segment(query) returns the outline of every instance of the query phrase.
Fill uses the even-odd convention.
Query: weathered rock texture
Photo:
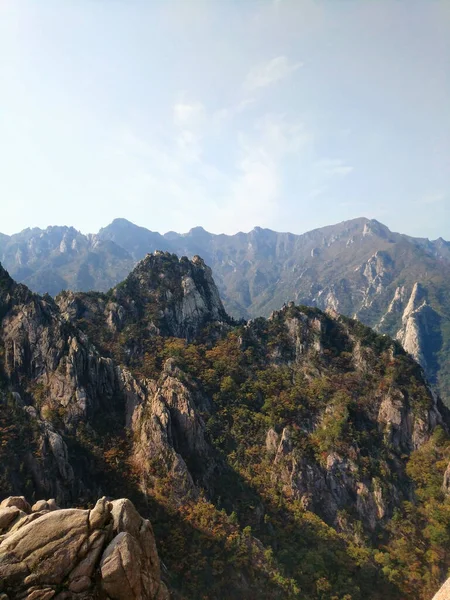
[[[296,429],[288,426],[277,433],[272,427],[267,432],[265,443],[267,452],[273,463],[273,478],[282,484],[286,494],[300,500],[303,507],[319,515],[327,522],[339,529],[343,526],[339,512],[351,508],[368,530],[373,531],[384,521],[392,516],[394,509],[405,499],[413,500],[413,489],[408,487],[402,464],[404,457],[423,445],[438,425],[445,425],[445,421],[430,390],[426,392],[426,403],[418,410],[407,400],[407,392],[393,387],[385,391],[379,389],[369,393],[371,365],[374,357],[370,349],[353,339],[351,352],[353,365],[358,376],[367,378],[364,392],[370,396],[370,403],[361,411],[359,427],[378,430],[389,450],[390,469],[394,478],[384,478],[382,487],[376,478],[364,476],[361,471],[360,458],[361,449],[356,446],[347,450],[346,457],[333,450],[325,451],[321,461],[313,461],[310,456],[302,456],[295,441]],[[294,359],[296,365],[308,369],[307,365],[314,361],[314,356],[326,354],[330,327],[334,327],[333,322],[318,314],[309,318],[291,303],[284,309],[273,313],[268,321],[280,324],[285,328],[284,349],[290,348],[289,358]],[[341,407],[329,404],[314,417],[312,412],[303,422],[304,433],[332,427],[333,421],[339,419]],[[245,349],[246,339],[259,339],[251,322],[242,343]],[[354,335],[344,327],[340,333],[350,341]],[[273,359],[280,361],[282,354],[274,348]],[[388,351],[394,359],[394,347]]]
[[[67,292],[61,294],[57,299],[63,317],[82,326],[88,324],[87,332],[93,335],[98,343],[121,339],[123,346],[123,362],[141,359],[144,352],[144,338],[158,335],[180,337],[191,341],[207,326],[219,328],[225,328],[233,322],[225,311],[216,286],[213,280],[211,270],[200,257],[196,256],[190,261],[185,257],[179,258],[173,254],[158,251],[142,259],[125,280],[106,294],[87,294]]]
[[[200,333],[204,326],[229,327],[229,320],[223,308],[209,270],[199,257],[192,261],[157,252],[140,262],[127,279],[108,294],[63,294],[56,303],[49,297],[41,298],[13,282],[3,270],[1,303],[2,319],[3,369],[10,389],[2,401],[10,404],[33,433],[34,443],[12,462],[22,460],[32,484],[32,494],[54,496],[61,506],[100,495],[102,489],[89,461],[81,462],[70,457],[68,446],[78,436],[80,427],[91,437],[105,416],[112,417],[119,438],[128,429],[130,459],[144,491],[162,473],[170,479],[174,496],[180,500],[197,497],[200,489],[212,490],[217,460],[207,438],[202,414],[209,413],[208,400],[203,397],[196,384],[170,359],[165,362],[156,380],[134,375],[127,367],[118,365],[113,358],[103,356],[90,340],[109,345],[115,357],[129,365],[142,364],[149,343],[162,335],[189,338]],[[339,511],[353,503],[361,519],[371,528],[379,515],[388,515],[409,490],[386,484],[383,499],[375,481],[361,479],[354,461],[331,452],[322,465],[300,460],[290,443],[291,430],[287,427],[280,432],[269,431],[268,446],[275,452],[274,469],[284,486],[308,507],[336,526]],[[332,335],[338,335],[351,353],[355,377],[362,378],[371,368],[372,353],[358,342],[342,323],[317,311],[309,316],[292,304],[272,315],[265,327],[279,330],[283,343],[271,343],[266,364],[292,365],[307,371],[327,350]],[[382,431],[400,473],[403,469],[400,456],[411,452],[427,440],[442,417],[430,390],[422,389],[426,399],[424,407],[415,409],[405,393],[394,385],[388,391],[376,393],[364,415],[365,420]],[[268,339],[261,335],[259,322],[251,322],[244,328],[242,351],[248,346],[263,347]],[[309,424],[311,431],[319,427],[326,416],[325,412]],[[90,339],[77,327],[86,324]],[[9,478],[9,485],[14,486],[15,475]],[[23,491],[19,481],[14,491]],[[418,301],[410,302],[413,311]]]
[[[168,600],[169,596],[166,586],[161,580],[160,565],[151,524],[140,516],[130,501],[125,498],[109,502],[104,498],[100,499],[92,510],[70,509],[59,509],[50,501],[42,501],[31,508],[23,497],[10,497],[2,502],[0,513],[8,511],[11,519],[0,521],[0,592],[2,600],[32,599],[37,600],[101,600]]]
[[[49,297],[41,298],[13,281],[2,268],[0,275],[1,357],[3,375],[8,383],[8,392],[0,392],[0,401],[18,414],[27,432],[33,430],[34,447],[31,443],[20,458],[14,453],[11,464],[1,466],[19,472],[21,459],[32,483],[32,494],[54,496],[61,506],[102,494],[89,462],[75,464],[69,457],[68,437],[73,439],[80,427],[88,425],[87,434],[107,416],[114,418],[117,435],[123,437],[125,426],[130,430],[136,468],[150,471],[150,461],[157,461],[173,477],[175,489],[197,492],[185,461],[194,456],[203,461],[207,472],[215,462],[205,460],[209,450],[204,435],[204,425],[197,411],[195,397],[179,378],[180,372],[168,361],[157,380],[138,379],[125,367],[102,355],[92,343],[96,333],[101,347],[104,334],[120,348],[119,356],[127,363],[143,360],[145,342],[160,334],[190,337],[207,325],[228,326],[229,319],[223,308],[208,267],[197,257],[193,262],[157,252],[140,263],[129,277],[106,298],[97,295],[77,297],[70,293],[60,299],[60,307]],[[96,327],[90,340],[76,325],[82,320]],[[15,485],[13,476],[7,485]],[[24,489],[18,483],[16,492]]]
[[[170,232],[163,235],[132,224],[124,219],[117,219],[95,235],[85,236],[69,227],[50,227],[45,230],[29,229],[12,236],[0,236],[0,260],[18,281],[22,281],[38,292],[56,294],[63,289],[87,291],[93,289],[105,291],[123,279],[136,262],[155,250],[167,251],[191,257],[200,254],[211,267],[228,311],[237,317],[267,316],[289,300],[325,309],[332,308],[339,312],[359,319],[368,325],[399,339],[426,370],[428,377],[450,404],[450,382],[448,322],[450,289],[450,243],[440,239],[432,241],[394,233],[377,221],[360,218],[297,235],[258,228],[231,236],[210,234],[199,226],[184,234]],[[201,314],[203,301],[193,293],[185,304],[186,312]],[[111,308],[112,327],[123,315]],[[168,313],[167,320],[176,329],[180,324]]]
[[[438,592],[434,595],[432,600],[450,600],[450,579],[448,579],[443,585]]]
[[[0,508],[0,526],[7,534],[0,547],[5,549],[3,579],[25,596],[26,586],[42,586],[27,592],[48,597],[65,585],[71,594],[87,594],[90,584],[112,599],[139,598],[145,588],[156,594],[153,553],[147,554],[151,531],[140,522],[126,503],[117,508],[103,501],[92,511],[57,511],[56,506],[86,505],[98,497],[125,494],[139,501],[167,503],[169,509],[193,516],[192,503],[212,502],[199,529],[205,532],[221,509],[243,512],[268,541],[270,523],[279,519],[271,504],[275,498],[314,514],[314,519],[340,535],[378,541],[388,534],[389,519],[405,500],[414,502],[414,488],[406,470],[411,454],[430,439],[438,424],[446,431],[448,420],[424,379],[422,369],[397,343],[350,319],[291,304],[267,318],[236,324],[224,312],[210,272],[201,259],[188,260],[160,252],[143,259],[125,281],[107,293],[63,293],[55,300],[35,295],[0,268],[0,429],[0,497],[12,494],[28,496],[33,509],[22,499],[7,500]],[[234,574],[235,590],[246,589],[245,599],[256,597],[252,579],[238,569]],[[382,255],[373,260],[373,284],[376,288],[389,270],[389,263]],[[222,548],[239,543],[239,534],[228,523]],[[271,488],[273,499],[264,499],[264,492],[253,492],[244,478],[257,473],[251,485]],[[54,521],[66,532],[54,538],[45,531],[45,523]],[[48,548],[32,545],[42,528],[49,541]],[[45,578],[41,565],[54,563],[54,579]],[[167,527],[162,548],[173,560]],[[183,531],[178,540],[197,539],[197,533]],[[274,567],[264,564],[263,574],[269,577]],[[93,560],[98,565],[94,579],[89,568]],[[423,304],[420,299],[411,303],[413,312]],[[36,535],[22,538],[34,526]]]

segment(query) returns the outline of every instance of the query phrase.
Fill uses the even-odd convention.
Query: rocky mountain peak
[[[219,321],[229,321],[213,279],[211,270],[200,257],[196,255],[191,261],[186,257],[179,258],[170,252],[156,251],[140,261],[124,282],[112,290],[111,296],[120,303],[131,304],[140,313],[150,315],[157,328],[180,337],[189,337],[208,322]]]
[[[194,278],[201,273],[211,275],[211,270],[200,256],[196,255],[190,260],[184,256],[180,257],[167,251],[160,250],[156,250],[148,254],[141,260],[137,264],[122,284],[119,284],[116,289],[126,288],[127,286],[137,282],[142,286],[148,289],[155,289],[161,286],[163,280],[170,280],[170,282],[175,284],[177,280],[186,276],[191,276]],[[211,277],[211,280],[203,283],[214,286],[214,282]]]
[[[115,218],[108,227],[112,229],[112,228],[117,229],[129,228],[133,228],[137,227],[135,224],[128,220],[124,218]]]
[[[230,325],[208,267],[198,255],[191,260],[158,250],[143,258],[123,283],[104,293],[64,293],[53,302],[16,285],[1,318],[0,343],[0,500],[13,494],[30,498],[33,508],[22,498],[8,498],[0,510],[0,600],[165,599],[149,523],[140,517],[127,500],[109,502],[106,498],[127,495],[143,515],[154,521],[166,579],[176,598],[266,598],[270,600],[326,597],[421,600],[430,597],[447,571],[446,539],[436,547],[420,537],[435,517],[423,516],[424,527],[414,528],[409,514],[394,518],[406,503],[415,503],[415,487],[436,470],[439,495],[443,470],[448,464],[446,431],[448,420],[422,377],[422,370],[395,342],[350,319],[325,314],[317,308],[287,304],[268,318]],[[429,587],[427,574],[404,585],[409,571],[396,554],[396,539],[404,539],[403,522],[408,536],[413,532],[412,546],[436,562],[423,567],[434,576]],[[440,521],[448,512],[438,496],[432,510]],[[402,574],[390,582],[384,564]],[[87,510],[59,510],[54,506],[87,506]],[[409,593],[411,588],[420,588],[421,596]]]
[[[170,246],[162,235],[135,224],[123,218],[117,218],[109,225],[101,229],[95,236],[96,239],[104,242],[108,241],[113,242],[128,252],[133,258],[136,261],[143,258],[149,252],[159,249],[168,250]]]
[[[405,310],[403,318],[406,319],[423,304],[426,300],[426,291],[420,283],[415,282],[412,290],[411,295]]]
[[[179,236],[180,234],[172,230],[168,231],[169,232],[164,233],[163,237],[168,240],[176,240]]]
[[[231,235],[214,235],[196,226],[187,234],[169,232],[163,236],[123,219],[116,219],[97,234],[86,236],[69,232],[69,228],[29,229],[11,236],[0,236],[0,261],[15,280],[26,285],[35,292],[55,295],[64,290],[105,292],[118,284],[147,253],[159,250],[190,257],[200,254],[211,268],[227,312],[237,318],[249,318],[268,315],[289,300],[323,309],[332,308],[398,339],[419,340],[408,345],[417,359],[422,354],[421,362],[440,395],[450,404],[449,320],[450,244],[442,239],[432,241],[392,232],[377,220],[362,217],[323,227],[300,235],[277,232],[257,227],[250,232]],[[423,303],[418,300],[420,293],[410,296],[417,281],[426,292],[426,304],[417,312]],[[406,337],[398,332],[405,329],[408,320],[410,333]],[[414,319],[407,318],[411,311],[405,311],[410,300]]]
[[[430,306],[428,299],[428,294],[426,288],[417,281],[413,286],[410,296],[402,315],[401,327],[396,336],[403,346],[421,365],[426,371],[433,359],[433,353],[434,351],[433,344],[439,343],[439,336],[432,336],[433,332],[439,329],[441,316]]]
[[[136,241],[141,241],[149,239],[155,236],[162,239],[163,236],[157,233],[136,224],[124,218],[115,218],[108,226],[101,228],[97,234],[93,234],[98,238],[104,240],[111,240],[115,241],[122,240],[129,243],[133,241],[133,236],[137,237]]]
[[[208,238],[212,236],[212,234],[206,231],[203,227],[199,226],[198,226],[191,228],[187,234],[184,235],[190,237]]]
[[[362,232],[363,237],[370,236],[376,236],[382,238],[387,239],[391,233],[389,229],[378,221],[374,219],[372,219],[365,222],[363,228],[363,234]]]
[[[264,237],[273,236],[274,232],[270,229],[266,228],[263,228],[259,226],[255,226],[248,235],[252,237]]]
[[[98,324],[102,323],[105,328],[114,338],[127,330],[127,343],[122,347],[127,356],[141,355],[144,341],[156,335],[166,335],[190,339],[197,334],[207,325],[228,326],[232,321],[224,309],[210,269],[200,256],[195,256],[192,260],[162,251],[155,251],[140,261],[124,281],[105,294],[66,292],[58,296],[57,300],[63,316],[66,320],[80,320],[80,326],[95,318]]]

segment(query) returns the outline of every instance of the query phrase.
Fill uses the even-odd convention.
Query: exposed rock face
[[[160,566],[151,524],[148,520],[142,519],[130,501],[126,499],[109,502],[104,498],[100,499],[93,510],[69,509],[48,509],[50,501],[32,510],[23,498],[8,498],[1,504],[18,510],[14,520],[2,528],[0,539],[0,588],[1,598],[15,600],[22,598],[66,600],[102,598],[106,600],[168,600],[169,595],[160,575]]]
[[[320,461],[311,460],[311,456],[302,456],[295,440],[298,435],[292,427],[285,427],[278,434],[272,427],[268,430],[265,439],[265,448],[273,466],[272,478],[282,484],[286,494],[299,500],[305,509],[314,512],[338,529],[345,529],[346,525],[342,521],[341,512],[350,506],[367,529],[373,531],[385,520],[391,517],[395,508],[404,500],[413,500],[413,490],[407,483],[397,484],[404,477],[402,464],[404,457],[423,445],[429,439],[437,424],[446,426],[431,390],[427,391],[428,405],[425,410],[414,410],[403,392],[397,388],[383,392],[377,391],[371,399],[370,410],[361,417],[365,422],[364,428],[371,429],[376,427],[390,453],[390,464],[384,463],[386,468],[397,474],[391,481],[384,480],[382,486],[377,478],[364,476],[358,466],[359,448],[355,447],[343,457],[338,451],[324,451]],[[285,351],[289,346],[292,351],[284,356],[284,360],[290,359],[296,365],[308,365],[317,354],[325,354],[331,323],[319,315],[302,313],[291,303],[281,311],[274,311],[268,322],[282,322],[285,328]],[[357,372],[369,377],[373,354],[358,341],[351,350],[353,364]],[[328,406],[321,415],[304,420],[302,434],[319,429],[324,423],[326,427],[332,426],[334,414],[339,418],[339,407]],[[261,342],[254,322],[250,322],[245,332],[256,344]],[[283,356],[277,346],[271,347],[271,359],[282,364]]]
[[[184,383],[177,378],[180,374],[173,366],[172,361],[167,360],[162,374],[156,385],[148,381],[147,395],[142,388],[135,388],[134,398],[128,391],[129,407],[129,425],[133,433],[133,462],[148,486],[152,479],[155,463],[171,476],[173,495],[180,499],[197,497],[199,490],[194,481],[188,465],[195,459],[196,463],[203,465],[202,481],[207,486],[208,476],[214,468],[213,452],[205,440],[204,424],[199,414],[192,395]]]
[[[200,330],[202,325],[220,318],[228,320],[212,281],[210,271],[199,258],[192,262],[167,255],[158,254],[141,263],[117,293],[125,306],[95,298],[89,305],[70,294],[61,299],[62,310],[49,298],[43,299],[30,293],[24,286],[18,285],[2,270],[3,286],[0,295],[0,314],[3,318],[0,341],[4,348],[3,371],[9,381],[11,398],[0,394],[0,403],[11,402],[34,431],[36,450],[27,452],[24,458],[28,473],[38,494],[54,496],[59,504],[65,505],[100,494],[88,464],[83,466],[72,464],[65,436],[74,436],[80,425],[91,427],[92,422],[105,414],[115,414],[117,421],[130,428],[134,451],[134,464],[147,482],[153,460],[164,466],[181,498],[189,491],[195,495],[197,489],[186,464],[193,456],[204,463],[206,472],[214,466],[214,461],[205,459],[211,453],[204,439],[204,425],[198,414],[193,396],[179,378],[179,373],[169,360],[158,380],[136,379],[129,370],[114,363],[112,359],[103,357],[82,332],[73,325],[74,311],[82,311],[83,318],[104,318],[105,329],[109,327],[112,304],[117,315],[126,310],[126,319],[116,327],[121,330],[133,316],[145,323],[141,328],[147,336],[159,330],[188,335]],[[158,327],[146,320],[153,307],[152,315]],[[169,268],[174,262],[180,269],[174,272]],[[162,290],[157,285],[162,280],[166,280]],[[132,346],[136,341],[130,336],[129,342]]]
[[[140,314],[157,304],[160,314],[155,315],[155,326],[166,335],[190,338],[199,332],[202,326],[208,322],[229,320],[225,312],[212,276],[211,270],[200,257],[196,256],[190,261],[185,257],[179,258],[168,253],[155,252],[142,260],[123,283],[112,291],[112,298],[128,312],[130,308],[130,296],[132,296],[132,305]]]
[[[394,488],[390,492],[395,498],[383,498],[376,481],[361,481],[357,466],[352,460],[346,459],[333,452],[327,455],[325,465],[312,464],[309,460],[296,458],[292,446],[289,442],[289,431],[284,429],[275,460],[280,478],[291,494],[300,500],[304,508],[322,516],[326,521],[340,527],[339,518],[339,511],[353,504],[359,517],[372,532],[380,520],[386,516],[387,511],[385,506],[388,501],[393,508],[398,500],[398,494]]]
[[[383,482],[383,488],[376,479],[363,477],[355,461],[348,457],[342,457],[336,452],[328,452],[320,464],[299,456],[292,438],[292,431],[288,428],[283,428],[280,438],[272,428],[267,432],[266,447],[269,455],[273,457],[274,477],[280,480],[285,487],[287,493],[299,499],[304,508],[322,516],[324,520],[338,528],[341,527],[339,512],[351,505],[367,528],[374,531],[382,520],[391,516],[395,507],[399,505],[401,496],[413,499],[412,489],[401,488],[394,483]],[[388,445],[397,451],[392,457],[391,469],[394,465],[400,474],[402,470],[400,456],[405,453],[410,453],[428,440],[436,425],[444,423],[436,405],[432,403],[428,411],[422,415],[414,415],[404,398],[387,394],[379,397],[372,407],[379,430],[383,435]],[[444,489],[449,487],[450,469],[449,474],[444,481]],[[353,456],[357,456],[356,448]]]
[[[259,228],[232,236],[210,234],[198,226],[186,234],[168,233],[163,236],[119,218],[95,235],[84,236],[72,228],[55,228],[27,230],[14,236],[0,236],[0,258],[15,277],[37,291],[55,294],[62,289],[105,291],[125,277],[135,263],[157,249],[191,257],[201,253],[212,269],[228,311],[238,317],[267,316],[288,301],[316,306],[324,310],[332,308],[402,340],[425,369],[428,377],[444,398],[449,398],[450,364],[448,353],[448,331],[450,264],[450,243],[440,239],[433,242],[394,233],[377,221],[360,218],[297,235]],[[166,313],[166,323],[172,331],[193,333],[188,323],[204,314],[204,299],[195,292],[188,277],[185,282],[185,300],[173,311]],[[417,282],[427,295],[427,305],[421,309],[417,305],[414,314],[405,312]],[[122,323],[123,312],[111,302],[108,311],[111,328]]]
[[[60,511],[56,507],[83,504],[128,485],[133,498],[156,502],[167,496],[170,510],[192,515],[200,504],[201,528],[210,526],[209,514],[219,518],[225,541],[248,546],[220,509],[252,512],[250,525],[260,526],[267,539],[271,517],[280,518],[271,505],[274,497],[289,511],[290,501],[335,534],[377,540],[388,533],[387,521],[405,500],[414,501],[414,491],[406,470],[410,454],[430,439],[437,424],[447,425],[436,398],[425,383],[420,367],[394,342],[349,319],[289,303],[266,319],[257,319],[233,328],[210,281],[211,274],[200,259],[190,261],[158,252],[142,261],[125,282],[106,294],[64,294],[55,301],[34,295],[0,270],[0,375],[0,426],[5,433],[0,464],[0,494],[26,494],[33,504],[32,510],[22,497],[10,498],[0,506],[1,547],[10,558],[0,559],[10,598],[32,593],[50,598],[64,592],[102,598],[140,598],[146,589],[158,599],[157,578],[152,575],[155,561],[148,530],[126,502],[111,506],[104,500],[92,511]],[[44,551],[23,533],[36,526],[34,539],[45,536],[51,541]],[[267,486],[273,498],[249,490],[248,476],[252,486]],[[54,539],[45,529],[47,522],[61,528],[62,534]],[[39,565],[56,561],[50,579]],[[255,597],[252,581],[245,581],[247,598]],[[256,541],[261,555],[265,555],[263,542]],[[44,496],[55,500],[39,501]]]
[[[415,283],[411,293],[411,295],[402,315],[402,325],[397,334],[397,338],[402,344],[406,351],[410,353],[426,371],[433,360],[433,346],[437,342],[433,340],[434,329],[438,324],[439,320],[438,316],[428,303],[426,290],[418,283]]]
[[[443,484],[442,488],[445,494],[450,495],[450,464],[449,464],[444,474]]]
[[[364,277],[367,279],[368,286],[365,292],[365,298],[364,303],[366,306],[370,306],[373,296],[382,292],[385,287],[389,284],[392,274],[393,262],[388,253],[381,251],[377,251],[365,264],[362,268]]]
[[[442,586],[438,592],[434,595],[432,600],[449,600],[450,598],[450,579],[448,579]]]
[[[207,323],[230,323],[230,319],[224,309],[210,269],[200,257],[196,256],[190,261],[185,257],[180,258],[172,254],[157,251],[142,260],[122,283],[113,289],[106,295],[98,294],[94,295],[66,293],[58,297],[58,303],[64,316],[71,320],[86,320],[95,319],[105,324],[112,334],[116,335],[125,328],[138,320],[145,328],[145,334],[158,334],[193,339]],[[130,353],[140,351],[138,347],[129,349]]]

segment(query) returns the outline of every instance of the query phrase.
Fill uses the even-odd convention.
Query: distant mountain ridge
[[[236,317],[250,318],[268,315],[288,301],[329,309],[356,318],[380,331],[400,340],[404,346],[423,366],[431,382],[435,385],[446,402],[450,402],[450,243],[440,238],[434,241],[391,232],[386,226],[375,220],[360,218],[296,235],[255,227],[251,232],[229,235],[209,233],[199,226],[184,234],[169,232],[163,235],[135,225],[124,219],[116,219],[96,234],[84,235],[70,227],[50,227],[45,230],[31,228],[12,236],[0,236],[0,261],[16,280],[24,283],[36,292],[56,295],[61,289],[105,291],[125,278],[136,263],[148,253],[160,250],[190,257],[200,255],[211,268],[226,310]]]

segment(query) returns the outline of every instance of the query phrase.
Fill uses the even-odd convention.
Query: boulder
[[[92,510],[72,509],[55,509],[54,501],[39,501],[31,508],[24,498],[11,498],[3,502],[0,511],[0,522],[3,534],[0,538],[0,600],[22,599],[31,600],[85,600],[96,597],[106,597],[112,600],[165,600],[170,597],[165,586],[161,581],[159,560],[150,522],[142,518],[128,498],[110,502],[105,498],[100,498]],[[29,514],[18,507],[27,508]]]
[[[435,595],[432,600],[449,600],[450,598],[450,578],[449,578]]]
[[[31,508],[29,504],[23,496],[11,496],[1,501],[0,508],[15,507],[19,508],[19,509],[27,514],[31,512]]]
[[[17,507],[11,506],[13,507],[8,507],[0,508],[0,532],[6,530],[15,519],[19,516],[21,511]]]
[[[60,508],[56,505],[56,501],[54,499],[51,499],[47,500],[38,500],[31,508],[32,513],[37,512],[54,510],[58,510]]]

